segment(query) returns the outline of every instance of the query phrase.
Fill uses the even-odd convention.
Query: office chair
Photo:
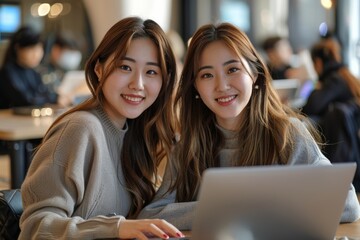
[[[0,239],[5,240],[13,240],[18,238],[20,232],[19,223],[20,217],[23,211],[21,196],[20,189],[13,189],[11,190],[0,190]]]
[[[354,100],[343,103],[335,103],[331,106],[326,114],[319,123],[320,129],[323,135],[325,144],[323,151],[324,155],[332,162],[357,162],[357,168],[353,182],[355,188],[358,193],[360,192],[360,107]]]

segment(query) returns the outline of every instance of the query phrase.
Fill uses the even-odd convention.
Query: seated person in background
[[[264,41],[262,46],[266,54],[268,61],[268,66],[271,75],[273,79],[297,79],[301,81],[308,80],[312,77],[308,73],[309,70],[306,67],[306,63],[302,63],[297,66],[293,66],[292,59],[294,55],[293,50],[288,40],[288,39],[278,36],[273,36],[268,38]]]
[[[48,41],[50,46],[49,52],[44,58],[42,62],[39,67],[39,72],[41,73],[43,82],[49,89],[51,91],[57,93],[58,88],[62,81],[66,72],[78,69],[82,58],[82,54],[79,49],[79,45],[75,39],[67,33],[57,33],[54,38],[49,38],[50,40]]]
[[[322,117],[327,112],[330,105],[335,102],[346,102],[353,99],[357,100],[360,105],[360,82],[341,61],[339,44],[335,38],[327,38],[314,45],[311,50],[311,55],[315,69],[319,77],[317,86],[310,94],[305,105],[303,106],[302,111],[316,121]]]
[[[57,94],[49,92],[45,85],[42,82],[40,74],[34,69],[39,65],[44,53],[42,40],[39,33],[27,26],[23,26],[12,37],[6,51],[2,67],[0,70],[0,86],[1,104],[1,108],[7,108],[23,106],[30,106],[34,105],[39,106],[50,103],[57,103]]]
[[[302,109],[303,112],[316,122],[322,134],[325,144],[322,150],[325,156],[329,158],[331,162],[356,162],[358,167],[354,177],[353,182],[357,192],[360,192],[360,140],[359,136],[360,126],[360,80],[355,77],[341,61],[340,48],[336,38],[325,38],[312,47],[311,54],[315,68],[319,76],[317,87],[311,93]]]
[[[321,165],[331,165],[330,161],[323,155],[315,141],[319,136],[316,130],[306,118],[282,104],[271,83],[272,79],[266,66],[245,33],[229,23],[223,23],[219,25],[204,25],[196,31],[190,43],[186,57],[176,96],[176,104],[180,105],[180,139],[174,149],[174,153],[164,177],[163,183],[158,191],[154,201],[143,209],[139,217],[144,218],[164,218],[181,229],[191,229],[197,197],[203,172],[208,168],[219,167],[241,167],[261,165],[296,165],[300,164]],[[353,186],[349,186],[348,195],[340,222],[351,222],[360,218],[360,208]]]

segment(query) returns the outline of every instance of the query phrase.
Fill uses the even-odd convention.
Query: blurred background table
[[[20,188],[25,176],[28,165],[30,161],[34,146],[34,142],[41,140],[50,126],[53,122],[55,118],[54,116],[42,117],[33,117],[29,115],[27,116],[13,114],[13,110],[0,110],[0,140],[5,141],[9,151],[11,174],[11,188]]]

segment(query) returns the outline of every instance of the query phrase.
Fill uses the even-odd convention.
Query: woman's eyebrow
[[[160,67],[159,63],[157,62],[146,62],[146,65],[150,65]],[[132,58],[128,57],[125,56],[123,59],[124,60],[130,61],[134,63],[136,63],[136,60]]]
[[[145,64],[155,66],[157,67],[160,67],[159,63],[155,62],[148,62]]]
[[[204,69],[212,69],[213,67],[209,65],[210,66],[203,66],[198,69],[198,73],[199,72]]]
[[[237,63],[241,61],[234,59],[230,59],[232,60],[226,61],[227,62],[223,63],[223,67],[224,66],[228,65],[232,63]],[[205,66],[203,66],[198,69],[198,73],[199,72],[204,69],[212,69],[213,67],[209,65]]]
[[[128,57],[125,56],[125,58],[124,56],[122,60],[127,60],[135,63],[137,61],[135,59]]]
[[[224,66],[228,65],[232,63],[237,63],[241,61],[234,59],[227,61],[224,63],[223,62],[223,66]]]

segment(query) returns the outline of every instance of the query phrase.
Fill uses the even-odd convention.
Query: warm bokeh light
[[[71,12],[71,4],[67,3],[55,3],[51,5],[48,3],[33,3],[30,10],[31,11],[31,15],[35,17],[42,17],[47,16],[50,18],[55,18],[61,15],[65,15]]]
[[[330,9],[332,6],[332,0],[321,0],[321,5],[326,9]]]
[[[50,11],[49,16],[48,14],[49,18],[55,18],[62,13],[63,9],[63,4],[59,3],[56,3],[52,5]]]
[[[70,13],[71,9],[71,4],[67,3],[63,3],[62,6],[63,4],[63,9],[61,15],[65,15]]]
[[[41,16],[46,16],[50,11],[50,4],[46,3],[42,3],[38,8],[38,15]]]
[[[36,3],[32,4],[30,11],[31,11],[31,15],[35,17],[39,17],[39,15],[38,11],[39,7],[41,4],[39,3]]]

